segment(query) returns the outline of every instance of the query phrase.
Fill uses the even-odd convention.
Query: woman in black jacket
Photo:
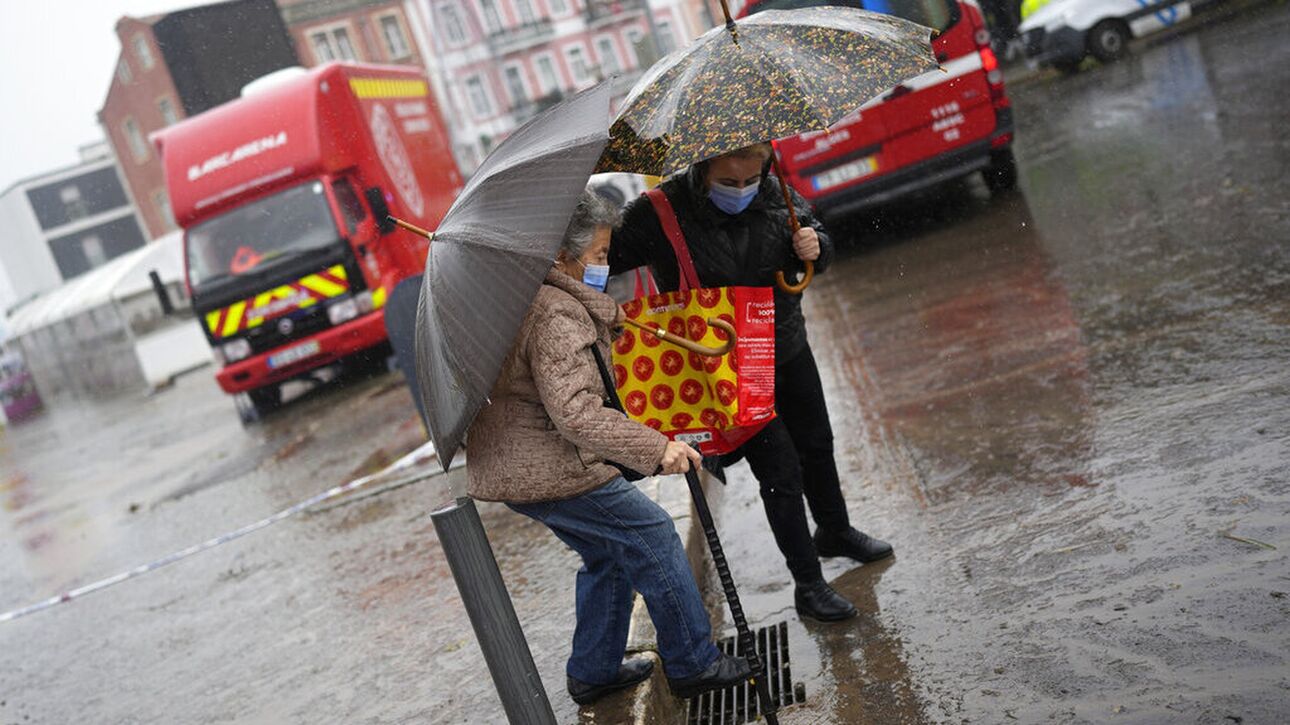
[[[777,179],[767,173],[772,151],[769,144],[757,144],[699,164],[661,184],[687,244],[701,287],[775,286],[776,336],[776,418],[735,453],[746,458],[760,485],[760,492],[774,537],[795,580],[795,604],[800,614],[828,622],[855,617],[856,609],[824,581],[818,556],[847,556],[866,563],[890,556],[892,547],[851,527],[834,459],[832,433],[819,374],[807,338],[800,297],[776,288],[776,271],[801,269],[803,260],[814,261],[816,273],[825,271],[833,257],[833,244],[803,198],[792,192],[801,229],[794,235],[789,228],[788,211]],[[648,264],[661,291],[678,290],[682,272],[654,205],[644,196],[627,206],[622,226],[614,233],[610,256],[611,274]],[[803,494],[818,528],[813,538],[806,517]]]

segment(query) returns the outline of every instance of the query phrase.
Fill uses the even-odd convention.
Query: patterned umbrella
[[[824,130],[877,95],[911,77],[939,68],[929,42],[936,31],[911,21],[852,8],[832,6],[783,11],[770,9],[735,23],[722,1],[727,24],[710,30],[688,47],[660,59],[641,79],[627,96],[610,131],[611,139],[596,171],[625,171],[661,175],[751,144],[813,130]]]

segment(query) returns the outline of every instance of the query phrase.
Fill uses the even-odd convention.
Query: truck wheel
[[[272,411],[280,407],[282,399],[281,387],[275,384],[260,388],[247,391],[247,398],[251,408],[255,415],[255,420],[261,420]]]
[[[991,152],[990,164],[982,172],[983,178],[987,186],[992,193],[997,193],[1015,188],[1018,180],[1018,173],[1014,154],[1011,148],[1003,148]]]
[[[1088,33],[1087,40],[1089,52],[1100,61],[1107,63],[1120,59],[1127,54],[1129,35],[1129,28],[1121,20],[1104,20],[1095,25]]]

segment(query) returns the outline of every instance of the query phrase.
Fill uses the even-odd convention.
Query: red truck
[[[1011,148],[1014,130],[1012,108],[982,11],[974,0],[752,0],[742,9],[741,16],[766,10],[831,5],[859,8],[909,19],[940,31],[931,46],[943,69],[911,79],[852,113],[826,132],[814,132],[778,141],[776,145],[791,183],[826,217],[836,217],[875,206],[921,188],[979,171],[992,192],[1015,186],[1018,172]]]
[[[448,132],[423,74],[406,68],[334,63],[248,89],[241,98],[166,128],[152,138],[162,157],[174,218],[184,230],[186,277],[193,307],[220,366],[215,378],[224,391],[234,396],[244,420],[253,420],[281,404],[281,384],[360,353],[389,350],[382,309],[387,296],[403,278],[423,272],[428,241],[386,221],[388,213],[433,230],[462,187],[462,176],[452,156]]]

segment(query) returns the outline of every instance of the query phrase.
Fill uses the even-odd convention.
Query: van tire
[[[988,189],[993,193],[998,193],[1014,189],[1018,180],[1018,172],[1015,158],[1011,147],[991,151],[990,164],[982,172],[983,179]]]
[[[1101,62],[1108,63],[1122,58],[1127,55],[1130,32],[1128,26],[1122,21],[1115,18],[1098,22],[1089,32],[1087,36],[1087,44],[1089,52]]]
[[[262,421],[267,415],[281,406],[282,398],[282,393],[280,385],[274,384],[262,388],[249,390],[245,393],[235,396],[235,403],[241,422],[245,425],[251,425]]]

